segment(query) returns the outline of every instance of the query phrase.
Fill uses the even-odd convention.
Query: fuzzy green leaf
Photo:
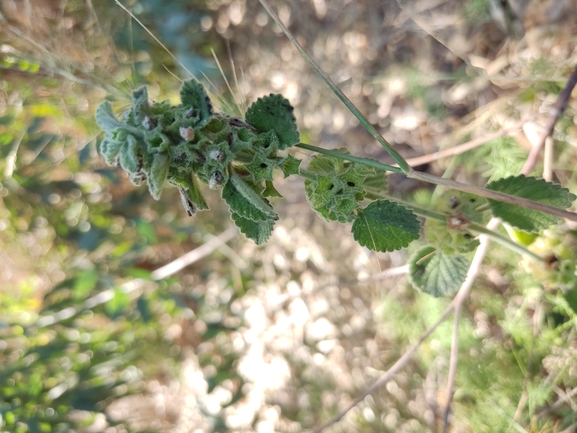
[[[188,80],[183,83],[180,93],[182,105],[190,109],[190,117],[198,117],[198,123],[202,125],[206,124],[210,119],[212,117],[213,111],[212,105],[208,96],[203,86],[195,80]]]
[[[266,220],[257,222],[243,217],[236,213],[232,212],[231,216],[235,224],[246,237],[253,240],[258,245],[265,243],[269,238],[272,232],[275,221],[276,220],[271,218]]]
[[[363,183],[363,188],[366,192],[378,195],[387,194],[388,176],[382,172],[375,172],[377,173],[372,173],[365,177]]]
[[[245,194],[256,196],[261,203],[258,207],[254,205],[252,201],[248,199],[236,188],[236,184],[231,180],[224,187],[221,195],[230,208],[231,213],[235,213],[236,214],[244,219],[260,222],[266,221],[270,219],[276,220],[278,217],[266,200],[261,197],[245,183],[243,182],[245,188],[252,192],[252,193],[245,191]]]
[[[255,154],[251,163],[246,165],[246,167],[250,173],[252,178],[253,183],[259,182],[263,180],[273,180],[273,170],[276,162],[268,158],[257,153]]]
[[[258,210],[269,218],[277,219],[278,217],[270,204],[248,185],[237,175],[233,173],[230,179],[234,187],[246,201],[248,203],[254,208]],[[240,210],[232,209],[231,211],[242,214]]]
[[[266,181],[265,184],[265,189],[262,194],[263,197],[277,197],[282,198],[283,196],[278,192],[274,186],[272,181]]]
[[[119,154],[122,147],[125,143],[118,141],[114,140],[111,133],[107,133],[105,138],[102,142],[100,147],[101,153],[105,159],[106,163],[109,165],[115,165],[118,161]]]
[[[351,222],[356,218],[355,211],[361,206],[357,203],[363,200],[365,194],[363,183],[366,176],[374,171],[367,170],[364,166],[339,159],[332,156],[322,155],[316,155],[309,163],[308,170],[318,174],[315,180],[306,179],[305,184],[305,191],[309,202],[315,211],[327,221]],[[338,152],[349,154],[345,148],[340,148]]]
[[[178,187],[180,191],[183,204],[188,213],[194,214],[197,210],[208,210],[209,207],[204,198],[200,189],[197,177],[192,173],[188,173],[181,177],[171,177],[169,174],[169,182]],[[188,211],[194,207],[194,212],[190,212]]]
[[[96,121],[98,125],[103,131],[110,132],[118,128],[124,128],[123,123],[118,120],[115,115],[113,109],[112,104],[108,101],[103,101],[98,107],[95,115]]]
[[[358,215],[353,224],[352,231],[354,238],[361,245],[375,251],[385,252],[397,250],[407,246],[411,242],[419,237],[420,225],[415,215],[408,209],[396,203],[385,200],[378,200],[371,203],[364,209],[358,211]]]
[[[334,173],[326,175],[319,175],[316,180],[312,181],[309,180],[305,181],[305,191],[308,200],[311,206],[321,217],[327,221],[351,222],[356,218],[355,211],[360,208],[358,201],[362,199],[362,189],[357,186],[349,186],[349,184]]]
[[[143,86],[133,91],[132,96],[132,117],[136,124],[140,124],[146,115],[148,115],[150,111],[147,88],[146,86]]]
[[[562,209],[568,208],[577,197],[567,189],[547,181],[533,177],[528,177],[520,175],[497,180],[488,184],[487,189],[493,190],[528,199],[554,207]],[[560,218],[549,214],[493,200],[488,200],[493,214],[517,229],[527,232],[536,232],[558,223]]]
[[[279,162],[279,166],[283,172],[285,178],[291,175],[299,174],[299,170],[300,164],[302,160],[296,158],[291,155],[284,158]]]
[[[190,182],[188,183],[188,187],[186,193],[188,197],[197,208],[199,210],[208,210],[209,207],[204,198],[200,189],[198,181],[195,175],[191,174]]]
[[[275,94],[270,95],[260,98],[250,106],[246,113],[246,122],[261,132],[274,131],[280,140],[279,149],[284,149],[300,142],[300,135],[297,128],[296,121],[293,113],[294,109],[286,98],[281,95]]]
[[[425,246],[413,254],[409,260],[409,273],[413,286],[419,290],[435,297],[446,296],[450,296],[457,292],[466,278],[469,266],[469,262],[463,255],[447,255],[430,246]]]
[[[170,162],[168,155],[160,153],[153,156],[152,163],[147,177],[148,179],[148,184],[150,192],[154,199],[159,200],[161,192],[169,170]]]
[[[127,144],[121,149],[119,161],[122,168],[126,171],[130,173],[135,173],[139,172],[142,167],[142,150],[140,145],[135,137],[131,135],[127,135]]]

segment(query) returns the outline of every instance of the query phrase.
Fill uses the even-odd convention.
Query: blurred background
[[[303,142],[330,148],[346,147],[354,154],[390,162],[385,154],[303,60],[255,0],[123,0],[124,4],[149,32],[112,0],[1,0],[0,15],[0,430],[8,432],[307,432],[338,414],[398,359],[438,317],[451,299],[436,299],[415,291],[405,276],[407,255],[423,244],[415,241],[409,250],[377,255],[355,244],[349,226],[324,222],[307,206],[302,180],[279,177],[276,187],[285,197],[273,203],[280,217],[269,243],[259,247],[236,232],[217,191],[206,193],[212,211],[186,217],[176,189],[165,189],[160,201],[153,201],[145,186],[135,188],[121,170],[106,165],[96,150],[102,135],[93,118],[95,107],[108,96],[120,112],[129,106],[130,91],[147,83],[152,99],[178,101],[179,82],[193,74],[216,96],[222,110],[244,109],[261,95],[280,92],[293,103]],[[429,154],[498,132],[491,141],[450,157],[415,160],[418,169],[475,184],[519,172],[556,98],[577,62],[577,6],[573,0],[364,0],[271,0],[284,22],[325,71],[407,159]],[[555,254],[560,262],[556,273],[493,244],[462,315],[452,432],[574,432],[577,419],[577,294],[575,225],[564,224],[535,238],[529,247],[540,254]],[[368,397],[328,432],[440,432],[451,340],[450,319],[427,340],[412,361],[380,391]],[[576,192],[577,102],[575,95],[558,123],[547,163],[538,162],[533,175],[545,175]],[[390,175],[390,193],[410,200],[417,191],[431,187]],[[170,275],[153,272],[196,249],[197,258],[192,264]],[[296,148],[293,155],[306,161],[310,155]]]

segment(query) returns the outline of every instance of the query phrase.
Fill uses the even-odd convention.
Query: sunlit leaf
[[[360,245],[365,246],[371,250],[383,252],[397,250],[408,246],[411,242],[419,237],[420,225],[415,215],[408,209],[396,203],[385,200],[377,200],[368,205],[366,208],[358,211],[358,215],[353,224],[352,231],[354,238]]]
[[[410,257],[409,262],[410,269],[409,274],[414,287],[423,292],[436,297],[453,295],[461,286],[466,278],[469,266],[469,260],[465,257],[461,255],[447,255],[435,249],[434,247],[427,246],[420,249]]]
[[[487,184],[488,189],[513,195],[562,209],[568,208],[577,197],[567,189],[547,181],[533,177],[527,177],[522,175],[501,179]],[[493,200],[488,200],[493,214],[517,229],[527,232],[536,232],[549,227],[560,222],[560,217],[538,211]]]
[[[298,143],[300,139],[300,135],[297,128],[296,120],[293,113],[294,109],[288,100],[281,95],[275,94],[270,95],[260,98],[249,107],[246,113],[246,122],[261,132],[274,131],[280,140],[279,149],[284,149]]]

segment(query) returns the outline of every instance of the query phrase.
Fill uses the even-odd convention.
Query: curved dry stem
[[[233,226],[217,236],[210,239],[205,243],[199,247],[189,252],[151,273],[151,280],[158,281],[167,278],[173,275],[184,268],[209,255],[237,235],[237,229]],[[70,307],[53,314],[49,314],[41,317],[34,323],[30,326],[42,327],[49,326],[72,317],[84,311],[91,309],[112,299],[115,293],[115,289],[108,289],[88,299],[79,307]],[[119,288],[125,293],[131,293],[141,289],[146,284],[146,280],[136,278],[122,284]]]
[[[487,253],[490,239],[488,234],[480,235],[480,245],[477,249],[468,271],[467,277],[454,300],[454,305],[455,312],[452,339],[449,373],[447,388],[447,401],[443,416],[443,433],[446,433],[449,426],[449,418],[454,389],[458,359],[458,345],[459,339],[458,332],[462,307],[469,294],[475,280],[479,273],[483,261]],[[497,218],[493,218],[487,225],[486,228],[489,232],[494,230],[499,226],[500,222]]]
[[[528,174],[535,165],[541,149],[545,144],[547,138],[551,136],[557,122],[566,108],[570,97],[573,90],[577,84],[577,65],[568,80],[564,88],[559,95],[555,103],[550,110],[550,116],[538,144],[532,148],[530,153],[521,171],[522,174]]]
[[[406,365],[421,345],[450,314],[453,310],[455,305],[453,300],[449,305],[437,321],[426,330],[420,337],[416,344],[411,347],[405,354],[398,359],[392,367],[388,370],[369,388],[356,399],[344,410],[339,414],[328,422],[313,431],[313,433],[320,433],[325,429],[337,423],[351,410],[367,397],[376,391],[384,385],[399,371]]]
[[[437,151],[429,154],[407,159],[407,163],[411,166],[416,166],[432,162],[444,158],[461,154],[474,149],[486,143],[491,140],[501,137],[511,132],[519,129],[526,123],[532,120],[534,117],[529,117],[518,122],[509,127],[503,128],[491,134],[471,140],[465,143],[446,149]]]

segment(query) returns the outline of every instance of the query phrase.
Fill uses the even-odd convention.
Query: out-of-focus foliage
[[[150,270],[158,266],[158,244],[180,251],[193,248],[205,230],[183,220],[167,203],[153,205],[145,191],[132,189],[116,169],[105,166],[96,152],[99,133],[93,120],[94,104],[106,92],[122,98],[126,91],[149,80],[165,85],[156,92],[175,91],[175,79],[152,63],[173,65],[173,60],[140,28],[111,1],[96,2],[70,1],[64,5],[58,2],[2,2],[0,28],[0,90],[0,248],[2,256],[0,294],[0,419],[1,431],[32,432],[64,431],[125,423],[106,414],[106,406],[121,397],[146,392],[146,379],[175,374],[179,351],[173,339],[165,336],[168,325],[190,308],[162,282],[161,288],[150,280]],[[181,61],[197,73],[211,73],[206,51],[218,46],[200,32],[200,20],[207,14],[203,3],[177,2],[159,8],[153,1],[131,2],[133,13],[168,43],[187,40],[187,57]]]

